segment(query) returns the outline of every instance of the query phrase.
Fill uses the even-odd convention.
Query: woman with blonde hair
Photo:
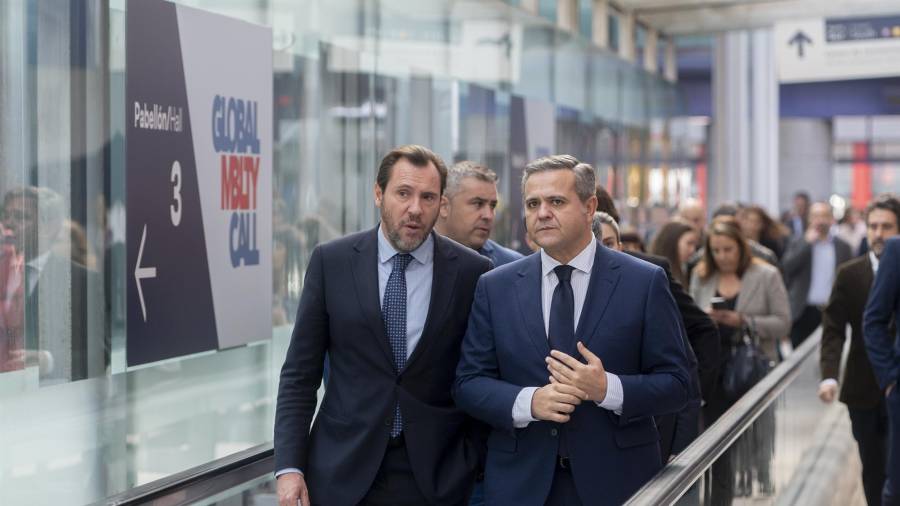
[[[736,222],[732,220],[714,220],[707,233],[703,257],[691,275],[690,293],[698,306],[706,310],[718,325],[722,350],[719,386],[707,399],[704,415],[707,426],[720,417],[736,400],[723,387],[722,377],[728,374],[729,359],[746,335],[754,336],[760,351],[772,362],[778,361],[777,348],[778,340],[790,331],[791,319],[787,293],[778,269],[753,256],[750,247]],[[739,489],[734,491],[734,471],[731,465],[731,458],[722,458],[713,470],[712,489],[713,493],[712,504],[730,504],[730,498],[736,495],[750,495],[752,488],[748,466],[755,467],[762,491],[772,491],[767,468],[774,448],[774,435],[768,433],[775,421],[770,415],[761,417],[759,428],[741,444],[736,445],[738,454],[744,449],[753,453],[749,458],[737,458],[741,480]]]

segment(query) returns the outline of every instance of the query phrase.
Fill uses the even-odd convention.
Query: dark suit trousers
[[[806,306],[802,313],[794,322],[791,331],[791,341],[794,348],[798,347],[821,323],[822,319],[822,313],[820,309],[814,306]]]
[[[886,478],[882,495],[882,506],[900,506],[900,391],[895,387],[886,399],[885,403],[887,407],[889,423],[889,440]]]
[[[369,491],[359,505],[363,506],[417,506],[429,504],[418,488],[414,477],[405,443],[401,437],[396,441],[392,440],[388,447],[384,458]]]
[[[551,488],[545,506],[582,506],[582,503],[578,496],[573,477],[570,470],[556,468]]]
[[[854,438],[857,442],[862,466],[862,478],[866,501],[869,506],[878,506],[881,502],[881,497],[885,476],[885,469],[888,439],[888,419],[884,402],[880,402],[876,408],[848,408]]]

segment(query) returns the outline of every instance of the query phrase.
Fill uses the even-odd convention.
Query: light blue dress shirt
[[[812,258],[810,286],[807,299],[807,304],[813,306],[821,306],[827,304],[829,299],[836,269],[836,252],[833,238],[829,237],[827,240],[815,242],[812,246]]]
[[[576,330],[578,325],[586,297],[598,242],[592,240],[585,249],[567,264],[574,267],[571,277],[571,282],[574,298],[574,321]],[[558,284],[558,280],[553,269],[562,264],[545,253],[543,248],[540,253],[542,264],[542,309],[545,331],[545,336],[549,328],[549,318],[553,292]],[[525,387],[519,393],[514,403],[512,413],[513,423],[516,428],[526,427],[530,422],[537,421],[532,415],[531,407],[534,394],[539,387]],[[618,376],[607,371],[607,394],[603,401],[595,403],[600,407],[621,414],[624,399],[622,383]]]
[[[407,360],[411,355],[422,335],[429,309],[433,275],[434,240],[433,235],[429,233],[425,241],[415,250],[409,253],[415,258],[408,266],[405,272],[406,276],[407,296]],[[378,235],[378,251],[379,257],[378,268],[379,290],[380,302],[383,303],[387,283],[393,267],[392,258],[400,252],[394,249],[384,234],[384,229],[379,225]]]

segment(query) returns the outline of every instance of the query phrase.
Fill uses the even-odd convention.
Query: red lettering
[[[221,209],[229,209],[229,196],[231,192],[231,186],[227,166],[227,155],[222,154],[221,157]]]

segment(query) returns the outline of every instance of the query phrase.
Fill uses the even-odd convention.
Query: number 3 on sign
[[[174,203],[170,207],[170,215],[173,226],[177,227],[180,224],[182,212],[182,201],[181,194],[182,176],[180,163],[176,160],[173,164],[171,169],[170,180],[174,185],[173,190],[173,195]]]

